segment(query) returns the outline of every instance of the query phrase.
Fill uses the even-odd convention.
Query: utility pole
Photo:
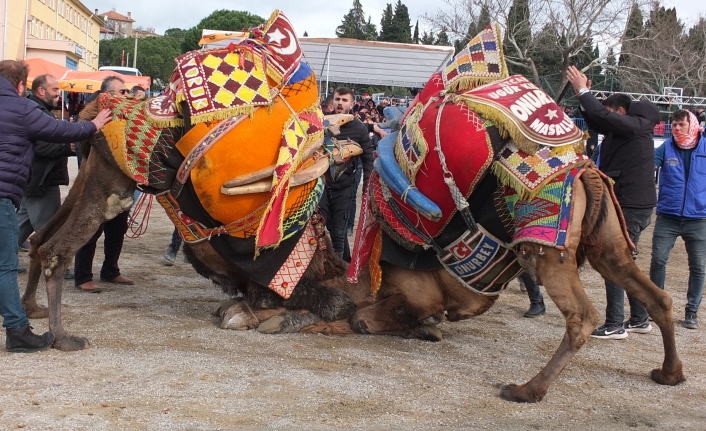
[[[135,34],[135,42],[134,49],[133,64],[132,68],[136,68],[137,50],[137,45],[138,41],[137,34]]]

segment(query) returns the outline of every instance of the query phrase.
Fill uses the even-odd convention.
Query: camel
[[[223,328],[259,330],[268,333],[303,331],[331,334],[383,334],[437,341],[443,337],[436,325],[443,320],[458,321],[482,314],[494,304],[498,295],[478,293],[441,266],[422,271],[381,259],[382,275],[374,300],[376,278],[364,271],[355,285],[345,279],[346,265],[328,248],[317,249],[309,267],[289,298],[285,300],[230,263],[208,240],[185,247],[188,258],[196,270],[232,296],[243,297],[223,304],[217,311]],[[572,185],[573,203],[565,226],[566,237],[561,246],[541,245],[530,240],[518,240],[513,252],[505,255],[518,261],[546,290],[566,319],[566,332],[556,352],[547,365],[526,384],[503,386],[500,396],[514,402],[540,402],[549,387],[588,338],[598,322],[598,312],[590,302],[580,282],[578,268],[587,260],[604,278],[611,279],[644,304],[661,332],[665,354],[661,368],[652,371],[651,378],[659,384],[675,385],[685,380],[676,347],[671,297],[641,273],[632,258],[631,245],[624,232],[619,208],[613,201],[611,186],[589,162]],[[447,226],[443,217],[461,216],[462,212],[442,211],[422,193],[424,186],[440,199],[449,199],[440,188],[453,183],[463,200],[455,199],[452,203],[469,208],[463,215],[467,225],[476,223],[507,245],[513,235],[499,220],[493,194],[504,184],[488,166],[508,143],[514,129],[507,126],[508,113],[499,109],[498,114],[477,105],[462,105],[465,95],[445,73],[432,77],[403,122],[408,131],[425,121],[423,114],[429,112],[437,127],[427,127],[428,158],[405,166],[420,169],[427,183],[410,184],[410,172],[396,172],[402,169],[392,165],[410,153],[394,153],[395,132],[380,142],[376,169],[405,205],[409,204],[415,214]],[[67,334],[61,322],[61,288],[64,270],[74,253],[95,231],[100,224],[130,207],[136,183],[93,148],[62,208],[48,224],[31,238],[28,286],[22,302],[30,318],[49,317],[49,326],[56,336],[55,347],[64,351],[87,348],[88,340]],[[460,175],[445,175],[440,186],[430,186],[435,177],[423,169],[433,168],[434,146],[447,139],[452,144],[443,150],[462,151],[455,157],[446,158],[451,171],[460,165],[462,171],[470,171],[469,153],[478,156],[483,168],[475,172],[477,180],[467,181]],[[537,88],[521,82],[521,77],[508,80],[505,94],[536,94]],[[541,107],[556,124],[563,124],[564,118],[545,94],[539,94]],[[46,278],[49,308],[41,308],[36,301],[36,291],[42,272]],[[445,110],[456,114],[456,126],[447,126],[441,113]],[[571,139],[556,139],[556,135],[544,136],[571,151]],[[184,118],[185,129],[174,128],[174,141],[188,133],[189,120]],[[499,33],[483,40],[484,46],[492,47],[500,44]],[[97,114],[97,105],[88,105],[82,116],[87,119]],[[105,129],[82,147],[88,151],[90,146],[105,137]],[[472,106],[484,112],[491,122],[478,118]],[[568,137],[581,133],[572,125],[565,130]],[[400,249],[399,253],[424,254],[423,247],[416,251]],[[514,274],[509,274],[498,282],[503,288]],[[412,131],[417,139],[425,130]]]
[[[370,299],[371,281],[365,274],[357,285],[346,282],[344,277],[347,267],[329,248],[317,252],[306,274],[289,299],[284,300],[266,288],[251,281],[220,256],[207,241],[186,247],[187,255],[197,271],[230,294],[244,299],[224,304],[217,312],[221,318],[221,327],[235,329],[256,329],[270,333],[302,331],[335,334],[359,333],[393,335],[437,341],[443,336],[435,325],[444,320],[457,321],[483,314],[498,298],[477,293],[464,286],[444,269],[420,272],[383,263],[383,280],[375,301]],[[579,279],[578,269],[586,260],[605,278],[616,281],[630,294],[642,302],[661,331],[665,354],[662,367],[652,371],[651,378],[659,384],[675,385],[685,380],[676,347],[671,297],[652,283],[637,267],[622,229],[619,212],[611,199],[611,190],[594,167],[589,167],[575,184],[574,203],[566,249],[560,250],[528,242],[518,245],[518,260],[544,287],[566,319],[566,333],[554,356],[534,378],[522,385],[509,385],[502,388],[502,398],[519,402],[537,402],[543,398],[551,384],[589,337],[600,315],[590,302]],[[65,270],[73,255],[101,224],[130,207],[136,183],[110,164],[98,153],[83,145],[88,156],[66,200],[57,214],[46,226],[31,237],[29,278],[22,304],[31,318],[49,317],[49,326],[56,336],[54,347],[61,350],[76,350],[88,347],[88,340],[70,335],[63,327],[61,316],[61,289]],[[488,173],[469,200],[473,215],[482,226],[491,215],[487,208],[498,179]],[[41,273],[45,275],[49,309],[37,305],[36,292]],[[97,114],[97,107],[90,104],[82,114],[84,119]],[[501,237],[502,232],[491,232]]]
[[[651,378],[661,385],[675,385],[685,381],[682,364],[676,349],[672,300],[668,293],[658,288],[639,269],[633,259],[630,246],[623,233],[619,213],[612,201],[610,187],[600,176],[595,167],[590,167],[575,184],[574,209],[571,220],[570,236],[565,251],[528,242],[519,246],[518,258],[523,268],[544,286],[549,296],[565,317],[566,331],[561,343],[548,364],[528,382],[520,385],[505,385],[501,390],[502,399],[518,402],[537,402],[542,400],[551,384],[589,338],[599,319],[599,314],[587,296],[579,277],[579,269],[586,261],[605,278],[613,280],[645,305],[655,324],[660,328],[665,352],[662,367],[652,370]],[[440,342],[443,335],[436,325],[444,321],[459,321],[483,314],[490,309],[498,297],[481,294],[467,288],[443,268],[430,271],[411,270],[383,263],[383,279],[375,301],[369,300],[370,278],[366,272],[355,287],[340,278],[330,280],[329,284],[349,292],[359,307],[350,320],[334,322],[320,322],[315,318],[308,321],[311,325],[303,328],[301,332],[343,335],[351,333],[390,335]],[[254,313],[243,305],[229,310],[229,318],[242,325],[233,329],[261,328],[260,332],[279,332],[279,324],[286,324],[296,317],[305,322],[297,311],[265,310]],[[491,174],[484,180],[486,192],[479,190],[474,196],[471,207],[480,224],[492,215],[483,212],[492,196],[487,191],[495,186],[496,179]]]

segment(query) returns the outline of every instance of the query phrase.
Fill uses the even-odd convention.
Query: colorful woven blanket
[[[192,124],[223,119],[242,114],[252,115],[257,107],[271,105],[274,98],[283,84],[289,81],[301,65],[302,52],[291,23],[281,12],[276,10],[266,24],[249,30],[245,38],[237,44],[232,43],[226,48],[192,51],[182,55],[175,60],[177,65],[166,99],[161,105],[162,110],[168,109],[167,100],[175,100],[178,110],[180,101],[186,100]]]
[[[535,153],[528,153],[518,148],[511,140],[498,154],[497,160],[493,163],[493,172],[501,182],[513,188],[520,197],[531,198],[544,189],[549,182],[558,175],[571,169],[578,164],[584,163],[589,160],[585,155],[576,151],[572,146],[555,147],[541,146]]]
[[[485,83],[496,81],[507,77],[508,73],[503,54],[501,32],[497,23],[488,27],[469,41],[465,48],[458,53],[446,66],[443,70],[443,79],[445,88],[450,91],[463,91]]]
[[[174,180],[176,170],[167,162],[170,157],[179,157],[178,152],[175,148],[176,141],[181,137],[181,128],[161,127],[153,123],[145,111],[145,106],[148,102],[138,99],[112,96],[108,93],[99,94],[98,102],[101,109],[109,109],[113,115],[112,120],[102,130],[102,137],[94,143],[94,147],[107,160],[140,185],[159,190],[165,190],[169,188]]]
[[[564,249],[569,230],[573,205],[574,184],[587,167],[586,163],[581,164],[573,164],[570,170],[556,176],[546,184],[530,199],[522,199],[515,189],[509,186],[504,186],[503,199],[514,222],[515,232],[510,247],[522,242],[533,242],[558,248]]]

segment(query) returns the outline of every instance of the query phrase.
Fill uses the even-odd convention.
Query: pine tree
[[[420,39],[420,43],[423,45],[434,45],[435,43],[435,39],[433,33],[427,33],[425,30]]]
[[[371,20],[370,16],[369,16],[364,28],[364,40],[374,41],[378,40],[378,37],[376,25],[371,22]]]
[[[366,33],[365,28],[367,23],[365,18],[365,14],[361,5],[360,0],[353,0],[353,6],[347,14],[343,18],[342,23],[336,30],[336,35],[341,38],[349,38],[365,40],[366,38]]]
[[[624,67],[628,65],[630,61],[629,52],[637,46],[639,42],[632,40],[642,34],[644,25],[642,13],[637,3],[634,2],[626,24],[626,29],[622,40],[624,40],[619,58],[619,66]]]
[[[412,43],[415,44],[419,44],[420,42],[419,29],[418,24],[418,20],[417,20],[415,25],[413,34],[412,39]]]
[[[529,0],[514,0],[508,14],[508,28],[506,37],[511,37],[516,43],[520,50],[527,49],[529,46],[531,39],[531,31],[529,19],[530,17],[529,4]]]
[[[455,50],[455,54],[463,50],[470,40],[478,34],[476,22],[474,21],[470,23],[465,36],[461,39],[454,41]]]
[[[308,37],[308,33],[306,30],[303,34],[303,37]]]
[[[445,46],[451,46],[452,44],[449,39],[448,35],[445,29],[442,29],[442,30],[438,35],[435,42],[434,41],[434,45]]]
[[[412,38],[410,17],[408,9],[406,5],[402,4],[401,0],[398,0],[395,6],[392,22],[393,38],[391,41],[401,43],[411,43]]]
[[[393,11],[392,4],[388,3],[383,11],[381,22],[379,41],[393,41]]]

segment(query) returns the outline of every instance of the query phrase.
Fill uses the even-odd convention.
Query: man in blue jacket
[[[659,182],[659,194],[657,206],[657,216],[653,234],[650,279],[659,287],[664,289],[666,274],[666,264],[677,237],[681,237],[684,241],[688,258],[689,273],[686,310],[683,326],[695,330],[698,326],[697,314],[703,293],[706,270],[706,138],[700,133],[703,129],[699,126],[697,117],[689,111],[677,110],[672,115],[672,138],[667,139],[655,152],[655,167],[661,167]]]
[[[69,143],[75,141],[85,140],[107,123],[110,113],[106,110],[99,114],[92,122],[72,123],[55,119],[42,112],[35,102],[25,98],[28,73],[28,66],[20,62],[9,60],[0,61],[0,313],[3,317],[3,325],[6,329],[6,349],[11,352],[31,352],[46,349],[53,343],[54,335],[48,332],[40,336],[32,333],[27,316],[22,308],[17,279],[18,257],[18,226],[16,212],[20,205],[24,189],[30,176],[30,167],[34,154],[34,143],[38,140]]]

